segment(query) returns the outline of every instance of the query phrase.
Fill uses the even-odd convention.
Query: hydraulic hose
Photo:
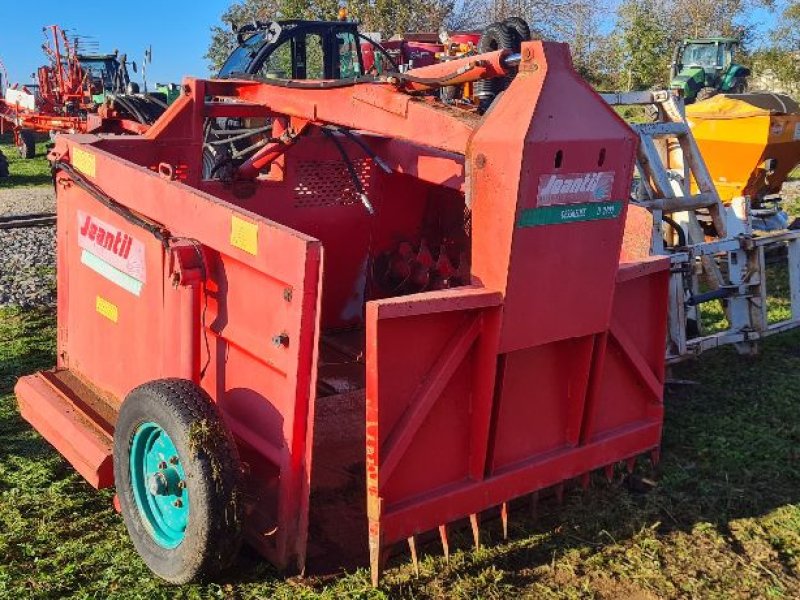
[[[322,132],[334,143],[344,162],[361,201],[367,211],[370,215],[374,215],[375,211],[374,207],[366,195],[365,191],[356,172],[352,162],[341,143],[336,137],[334,133],[323,127]]]

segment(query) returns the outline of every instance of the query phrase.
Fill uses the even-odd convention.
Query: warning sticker
[[[72,147],[72,163],[76,170],[86,175],[94,178],[96,175],[96,160],[95,155],[77,147]]]
[[[235,215],[232,215],[231,222],[231,226],[230,241],[231,245],[255,256],[258,254],[258,224],[247,221]]]
[[[118,323],[118,307],[114,304],[98,295],[96,298],[96,312],[105,317],[114,323]]]
[[[539,179],[537,206],[548,206],[552,205],[608,201],[611,197],[614,180],[614,171],[604,172],[574,173],[564,174],[549,174],[541,175]]]

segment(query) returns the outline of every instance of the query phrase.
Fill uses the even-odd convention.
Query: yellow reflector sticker
[[[96,175],[96,160],[95,155],[77,147],[73,147],[72,152],[72,163],[75,169],[86,175],[94,178]]]
[[[242,219],[235,215],[232,215],[230,241],[231,245],[255,256],[258,254],[258,225]]]
[[[114,304],[98,295],[96,298],[96,311],[101,315],[113,322],[117,324],[118,318],[118,307]]]

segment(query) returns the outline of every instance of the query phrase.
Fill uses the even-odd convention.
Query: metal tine
[[[447,535],[447,528],[446,524],[442,524],[438,528],[443,549],[445,560],[449,565],[449,543]]]
[[[629,474],[633,473],[634,469],[635,471],[637,457],[633,456],[635,457],[631,457],[626,460],[626,467]]]
[[[408,543],[410,551],[415,573],[418,578],[420,574],[419,564],[416,547],[415,539],[414,535],[408,538]]]
[[[508,541],[508,503],[504,501],[501,505],[500,515],[501,517],[503,532],[503,539]]]
[[[477,513],[473,513],[469,515],[469,518],[471,526],[476,550],[480,550],[480,545],[479,538],[480,540],[479,531],[479,518]]]
[[[564,485],[563,481],[554,486],[555,497],[558,504],[562,504],[564,496]]]
[[[653,468],[657,466],[660,460],[660,448],[656,448],[651,451],[650,455],[650,459],[653,466]]]
[[[612,483],[614,479],[615,466],[613,463],[605,466],[604,470],[605,476],[608,482]]]

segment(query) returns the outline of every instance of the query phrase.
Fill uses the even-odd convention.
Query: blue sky
[[[138,0],[126,3],[83,0],[0,0],[0,59],[5,64],[11,82],[21,81],[28,82],[30,74],[44,62],[42,26],[56,24],[68,29],[75,29],[83,36],[91,36],[97,40],[100,52],[111,52],[116,48],[127,53],[129,59],[140,63],[147,43],[153,46],[153,63],[148,69],[148,82],[178,82],[186,75],[204,76],[208,74],[204,56],[210,39],[209,29],[230,4],[230,0]],[[141,81],[141,73],[134,78]]]

